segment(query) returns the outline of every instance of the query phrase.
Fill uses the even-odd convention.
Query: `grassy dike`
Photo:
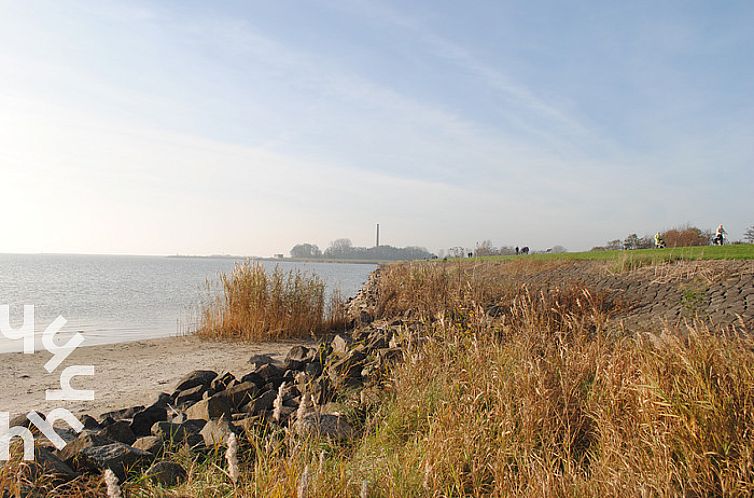
[[[233,482],[224,447],[197,456],[180,448],[169,449],[166,458],[181,464],[188,472],[187,481],[169,489],[153,484],[146,476],[135,473],[123,487],[126,496],[324,496],[411,497],[438,496],[752,496],[754,487],[754,340],[750,335],[687,317],[686,321],[658,323],[646,328],[626,328],[621,321],[633,312],[604,292],[584,286],[549,282],[537,287],[526,282],[549,268],[566,268],[577,255],[547,256],[514,259],[393,264],[383,267],[364,305],[375,321],[362,327],[397,327],[404,359],[378,382],[348,393],[336,401],[353,422],[358,434],[345,441],[297,437],[291,430],[270,424],[258,426],[241,437],[238,455],[239,480]],[[698,275],[673,270],[684,263],[665,258],[642,260],[641,264],[621,263],[621,254],[611,260],[592,263],[612,274],[617,264],[627,275],[653,264],[693,282]],[[101,496],[105,488],[101,478],[82,479],[55,491],[62,496]],[[9,485],[14,475],[7,465],[0,473],[0,484]],[[749,271],[751,264],[744,262],[723,271]],[[704,263],[693,270],[702,274]],[[722,273],[714,279],[730,278]]]
[[[615,262],[630,261],[648,264],[655,264],[672,261],[729,260],[749,260],[754,259],[754,244],[729,244],[722,246],[705,246],[652,249],[642,249],[626,251],[614,250],[576,252],[560,253],[541,253],[524,256],[489,256],[476,259],[496,261],[508,261],[523,257],[542,261],[563,260],[611,261]]]

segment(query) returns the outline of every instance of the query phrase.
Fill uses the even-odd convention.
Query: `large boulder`
[[[47,476],[51,476],[57,481],[67,482],[79,476],[70,466],[57,456],[53,452],[46,448],[37,447],[34,451],[34,458],[29,467],[30,471],[29,480],[32,482],[43,475]]]
[[[199,433],[206,422],[202,420],[189,420],[182,423],[167,422],[165,421],[155,423],[151,430],[152,434],[164,441],[181,442],[188,440],[189,436]]]
[[[77,438],[79,434],[71,428],[58,426],[59,427],[53,427],[53,432],[61,439],[67,444],[73,441]],[[41,435],[37,436],[37,441],[40,446],[44,446],[50,448],[55,445],[45,436],[40,434]],[[32,433],[36,435],[36,431],[37,430],[32,430]],[[32,428],[36,429],[36,427]]]
[[[222,391],[231,386],[235,384],[237,380],[234,375],[228,372],[226,372],[214,379],[210,385],[210,388],[215,392]]]
[[[112,444],[87,448],[82,451],[80,455],[79,464],[87,470],[100,473],[106,469],[110,469],[122,482],[126,477],[126,470],[144,461],[149,460],[152,455],[143,451],[121,443],[112,443]]]
[[[158,401],[158,402],[143,410],[135,414],[131,423],[131,429],[137,437],[141,437],[149,435],[152,426],[157,422],[167,420],[167,410],[166,405]]]
[[[253,369],[257,369],[266,364],[276,364],[277,362],[275,359],[268,355],[260,354],[255,354],[249,359],[249,363],[251,364]]]
[[[250,372],[242,377],[240,380],[241,383],[250,382],[254,382],[261,389],[267,382],[267,380],[256,372]]]
[[[107,412],[102,414],[100,420],[102,425],[109,425],[109,419],[113,421],[117,421],[127,419],[132,419],[134,415],[145,408],[142,404],[137,406],[135,406],[123,409]]]
[[[221,419],[209,421],[200,432],[204,440],[205,445],[209,447],[226,444],[229,438],[232,433],[241,433],[238,429],[230,424],[225,418],[221,418]]]
[[[276,390],[270,389],[262,394],[246,405],[245,412],[255,415],[259,415],[267,411],[271,411],[273,408],[273,404],[278,394]]]
[[[201,385],[209,387],[211,383],[218,375],[216,372],[205,370],[195,370],[182,378],[178,383],[175,388],[176,393]]]
[[[99,423],[96,419],[89,415],[84,414],[80,419],[80,422],[83,424],[85,429],[96,430],[100,429],[101,427]]]
[[[164,447],[164,442],[162,437],[156,436],[147,436],[137,439],[132,446],[137,449],[147,452],[155,456],[161,453]]]
[[[210,399],[222,400],[230,406],[232,410],[236,410],[250,401],[259,393],[259,389],[254,382],[244,382],[244,383],[231,387],[212,396]]]
[[[338,377],[351,378],[359,378],[367,357],[365,354],[357,350],[352,350],[344,357],[334,361],[328,365],[327,369],[328,369],[331,377],[334,381],[338,381]]]
[[[189,419],[197,419],[207,421],[225,416],[226,418],[230,418],[232,414],[232,406],[225,397],[217,397],[213,396],[209,398],[202,400],[191,406],[186,410],[186,414]]]
[[[106,445],[112,443],[113,441],[97,432],[85,429],[80,433],[76,439],[70,442],[62,449],[57,452],[57,456],[68,464],[75,466],[75,461],[83,450],[93,447]]]
[[[201,384],[191,388],[180,391],[176,393],[175,397],[175,401],[176,405],[181,405],[189,403],[194,403],[201,400],[205,391],[209,390],[209,387]]]
[[[128,422],[124,420],[120,420],[102,429],[98,433],[99,435],[107,439],[129,445],[133,444],[137,438]]]
[[[351,338],[343,334],[338,334],[332,339],[331,345],[333,352],[340,354],[345,354],[347,351],[352,341]]]
[[[314,360],[317,355],[317,350],[313,348],[309,348],[305,346],[295,346],[290,349],[285,359],[285,368],[289,370],[294,370],[298,371],[303,369],[306,364]]]
[[[286,356],[286,361],[292,360],[297,361],[305,362],[310,361],[314,359],[317,353],[317,350],[318,349],[300,345],[299,346],[295,346],[290,349]]]
[[[265,382],[270,382],[276,378],[282,378],[284,371],[283,369],[271,363],[265,363],[255,369],[254,373],[255,373],[265,380]]]

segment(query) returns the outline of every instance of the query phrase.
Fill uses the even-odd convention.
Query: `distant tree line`
[[[295,245],[290,251],[291,257],[301,259],[331,259],[354,260],[405,260],[428,259],[434,257],[426,248],[410,246],[401,248],[386,245],[382,245],[370,248],[353,246],[351,239],[343,238],[331,242],[330,246],[322,252],[316,244],[304,243]]]

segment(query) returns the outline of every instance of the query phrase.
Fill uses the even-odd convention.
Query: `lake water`
[[[60,314],[68,321],[62,331],[69,334],[80,332],[87,338],[84,345],[123,342],[174,335],[192,330],[200,305],[209,299],[208,280],[217,284],[219,272],[230,272],[239,260],[220,258],[174,258],[149,256],[51,255],[22,255],[0,254],[0,304],[10,304],[11,325],[19,327],[23,320],[23,304],[35,304],[35,332],[41,335],[46,326]],[[326,282],[328,290],[338,287],[344,296],[353,296],[377,266],[368,264],[350,264],[279,262],[262,261],[268,271],[278,265],[284,270],[295,269],[317,274]],[[22,341],[11,341],[0,335],[0,352],[22,351]]]

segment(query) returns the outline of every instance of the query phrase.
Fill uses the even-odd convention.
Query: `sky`
[[[0,252],[139,254],[230,254],[269,256],[306,241],[324,248],[337,238],[350,238],[355,245],[372,246],[376,223],[380,223],[382,244],[423,246],[433,251],[490,240],[497,245],[584,250],[630,233],[647,234],[687,223],[708,229],[723,223],[734,241],[754,222],[754,2],[640,1],[623,2],[310,0],[306,1],[0,1],[0,211],[4,216]]]

